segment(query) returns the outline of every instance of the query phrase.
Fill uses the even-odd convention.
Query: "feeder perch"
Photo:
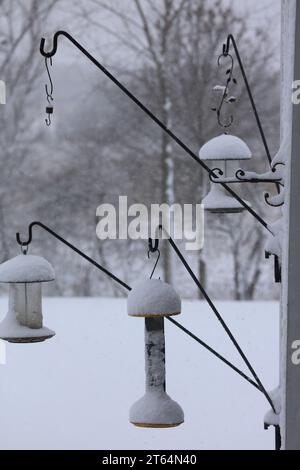
[[[205,161],[218,162],[218,168],[211,169],[215,176],[211,175],[211,180],[216,183],[226,182],[230,182],[230,179],[227,174],[228,168],[228,162],[232,161],[247,160],[251,158],[251,151],[245,142],[239,138],[235,136],[227,134],[223,134],[212,139],[203,146],[199,152],[199,159]],[[229,194],[226,189],[218,185],[213,185],[208,194],[202,201],[205,210],[215,213],[238,213],[245,210],[244,206],[236,199]],[[220,169],[220,162],[223,162]],[[224,176],[224,178],[219,178],[219,176]]]
[[[166,428],[178,426],[184,422],[184,414],[179,404],[172,400],[166,392],[165,347],[164,320],[164,316],[178,315],[181,311],[181,301],[178,295],[171,286],[159,280],[151,279],[138,283],[128,296],[128,312],[129,316],[145,317],[145,358],[146,390],[145,395],[134,404],[130,410],[130,422],[136,426],[140,427],[155,428]]]
[[[28,343],[41,342],[54,336],[55,332],[43,326],[42,303],[42,283],[54,280],[55,276],[54,270],[48,261],[41,257],[30,255],[20,255],[0,265],[0,282],[5,283],[9,283],[9,307],[7,315],[0,324],[0,338],[12,343]]]

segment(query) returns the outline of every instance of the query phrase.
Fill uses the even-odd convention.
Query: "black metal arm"
[[[223,54],[225,57],[229,55],[230,45],[231,43],[233,47],[239,64],[242,75],[246,88],[256,121],[262,140],[270,167],[272,169],[272,159],[268,144],[258,112],[256,106],[253,96],[246,74],[240,54],[238,49],[237,44],[233,35],[229,34],[226,42],[223,46]]]
[[[20,234],[16,232],[16,239],[18,244],[22,247],[27,247],[32,241],[33,231],[33,227],[38,226],[43,229],[49,233],[59,241],[67,246],[83,258],[100,270],[105,274],[118,283],[126,289],[131,291],[131,288],[124,282],[117,277],[112,273],[105,268],[80,250],[58,234],[48,227],[39,221],[35,221],[29,224],[28,231],[28,239],[25,241],[21,240]]]
[[[53,41],[53,47],[51,51],[46,52],[44,48],[45,46],[45,38],[41,38],[40,52],[44,58],[51,58],[56,54],[58,45],[58,36],[64,36],[73,44],[100,70],[126,95],[167,134],[198,164],[210,175],[212,171],[203,161],[199,159],[197,155],[180,139],[155,115],[132,93],[111,73],[97,60],[80,44],[68,33],[64,31],[58,31],[54,34]],[[229,193],[270,233],[273,235],[272,231],[265,220],[256,212],[233,190],[225,183],[220,183],[224,188]]]
[[[230,127],[233,122],[233,117],[231,116],[229,124],[223,124],[221,120],[221,112],[228,90],[229,83],[233,80],[233,73],[234,61],[232,56],[230,53],[230,44],[232,43],[238,62],[251,105],[259,131],[262,140],[269,166],[270,166],[272,173],[276,173],[276,165],[272,167],[272,158],[267,141],[259,115],[249,83],[237,45],[234,36],[229,34],[226,42],[223,46],[223,52],[218,59],[218,65],[220,65],[220,59],[223,57],[228,57],[230,59],[231,63],[225,89],[217,112],[219,125],[226,128]],[[276,176],[267,178],[245,178],[243,170],[238,169],[234,178],[219,178],[223,176],[223,171],[216,167],[210,175],[211,182],[220,184],[225,183],[229,184],[238,183],[274,183],[276,187],[278,194],[280,193],[281,181],[281,177],[276,178]]]
[[[61,236],[44,224],[38,221],[33,221],[28,228],[28,236],[27,240],[22,240],[20,234],[21,233],[16,233],[16,239],[18,244],[22,247],[28,247],[32,241],[34,227],[39,227],[46,231],[59,241],[67,246],[75,252],[127,290],[131,291],[132,289],[129,285],[80,250]],[[172,318],[170,317],[166,317],[169,321],[190,337],[201,345],[242,377],[249,383],[265,395],[274,412],[275,410],[272,401],[265,390],[262,384],[255,373],[252,369],[255,380],[253,380],[231,363],[225,358],[194,334]],[[175,251],[177,255],[188,271],[194,280],[195,275],[191,270],[180,251],[170,236],[167,240]],[[149,239],[149,251],[153,253],[158,250],[159,240],[155,240],[153,245],[152,239]],[[205,292],[205,298],[216,311],[216,308]],[[200,283],[196,282],[199,288]]]

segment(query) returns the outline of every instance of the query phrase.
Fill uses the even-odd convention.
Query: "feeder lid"
[[[210,191],[207,195],[202,201],[205,210],[212,212],[219,213],[236,213],[241,212],[245,210],[244,206],[227,192],[225,188],[224,188],[218,184],[213,184]]]
[[[252,155],[250,150],[248,146],[244,141],[237,137],[232,135],[227,134],[223,134],[210,140],[205,144],[201,148],[199,152],[199,158],[202,160],[245,160],[250,159]]]
[[[0,338],[9,342],[14,343],[29,343],[42,342],[55,336],[55,332],[47,327],[44,327],[37,329],[30,328],[26,326],[21,325],[16,318],[12,313],[13,312],[9,312],[0,324]]]
[[[136,426],[140,427],[159,428],[177,427],[184,422],[184,414],[182,409],[179,404],[171,399],[165,392],[159,391],[148,391],[141,399],[134,403],[130,410],[130,422]]]
[[[49,262],[42,257],[33,255],[24,255],[22,254],[11,259],[5,262],[0,265],[0,282],[7,283],[20,283],[43,282],[51,281],[55,279],[55,273],[53,268]]]
[[[131,292],[129,293],[127,301],[127,310],[129,316],[144,317],[156,317],[177,315],[181,313],[181,300],[179,296],[172,286],[158,279],[147,279],[143,281],[135,284]]]

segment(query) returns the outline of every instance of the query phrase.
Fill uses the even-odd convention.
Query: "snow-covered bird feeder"
[[[228,178],[228,162],[244,160],[249,160],[252,156],[251,152],[247,144],[241,139],[235,136],[227,134],[223,134],[212,139],[202,146],[199,152],[199,158],[204,161],[208,161],[219,167],[216,168],[212,168],[216,178],[211,179],[217,183],[221,181],[225,182],[230,182],[230,178]],[[208,195],[202,200],[205,210],[216,213],[234,213],[241,212],[245,209],[243,205],[229,194],[220,184],[213,184]],[[219,176],[225,176],[220,179]]]
[[[134,404],[130,410],[130,422],[138,427],[161,428],[176,427],[184,422],[184,414],[178,403],[172,400],[166,392],[165,351],[164,316],[177,315],[181,313],[181,302],[180,298],[174,289],[169,285],[157,279],[150,279],[136,284],[128,297],[128,315],[132,316],[145,318],[145,357],[146,391],[143,397]]]
[[[181,300],[179,296],[172,286],[158,279],[147,279],[136,284],[133,288],[128,297],[128,315],[138,317],[160,317],[177,315],[181,313]]]
[[[7,315],[0,324],[0,338],[13,343],[28,343],[41,342],[54,336],[55,332],[43,326],[42,303],[42,283],[54,280],[55,274],[53,269],[49,262],[40,256],[26,255],[23,254],[0,264],[0,282],[5,283],[9,283],[9,307]]]

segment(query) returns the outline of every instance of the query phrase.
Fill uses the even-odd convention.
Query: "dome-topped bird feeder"
[[[42,283],[51,281],[55,279],[55,274],[53,269],[49,262],[42,257],[22,254],[0,265],[0,282],[5,283],[9,283],[9,308],[6,316],[0,325],[0,338],[12,343],[31,343],[44,341],[54,336],[55,332],[43,326],[42,303]]]
[[[248,160],[252,157],[251,152],[247,144],[242,140],[235,136],[227,134],[223,134],[212,139],[202,146],[199,152],[199,156],[200,160],[212,162],[212,164],[219,166],[216,168],[212,168],[211,181],[214,183],[228,183],[231,179],[228,175],[228,169],[229,162],[234,161]],[[213,184],[209,192],[202,202],[204,206],[205,210],[215,213],[237,213],[241,212],[245,209],[243,205],[229,194],[228,191],[219,184]]]
[[[137,283],[128,296],[127,304],[129,316],[141,317],[145,318],[145,356],[146,390],[145,395],[132,406],[130,410],[130,422],[136,426],[140,427],[157,428],[165,428],[178,426],[184,422],[184,414],[178,403],[172,400],[166,392],[165,351],[164,317],[169,316],[177,315],[181,313],[181,302],[180,298],[174,289],[169,285],[157,279],[151,279]]]

